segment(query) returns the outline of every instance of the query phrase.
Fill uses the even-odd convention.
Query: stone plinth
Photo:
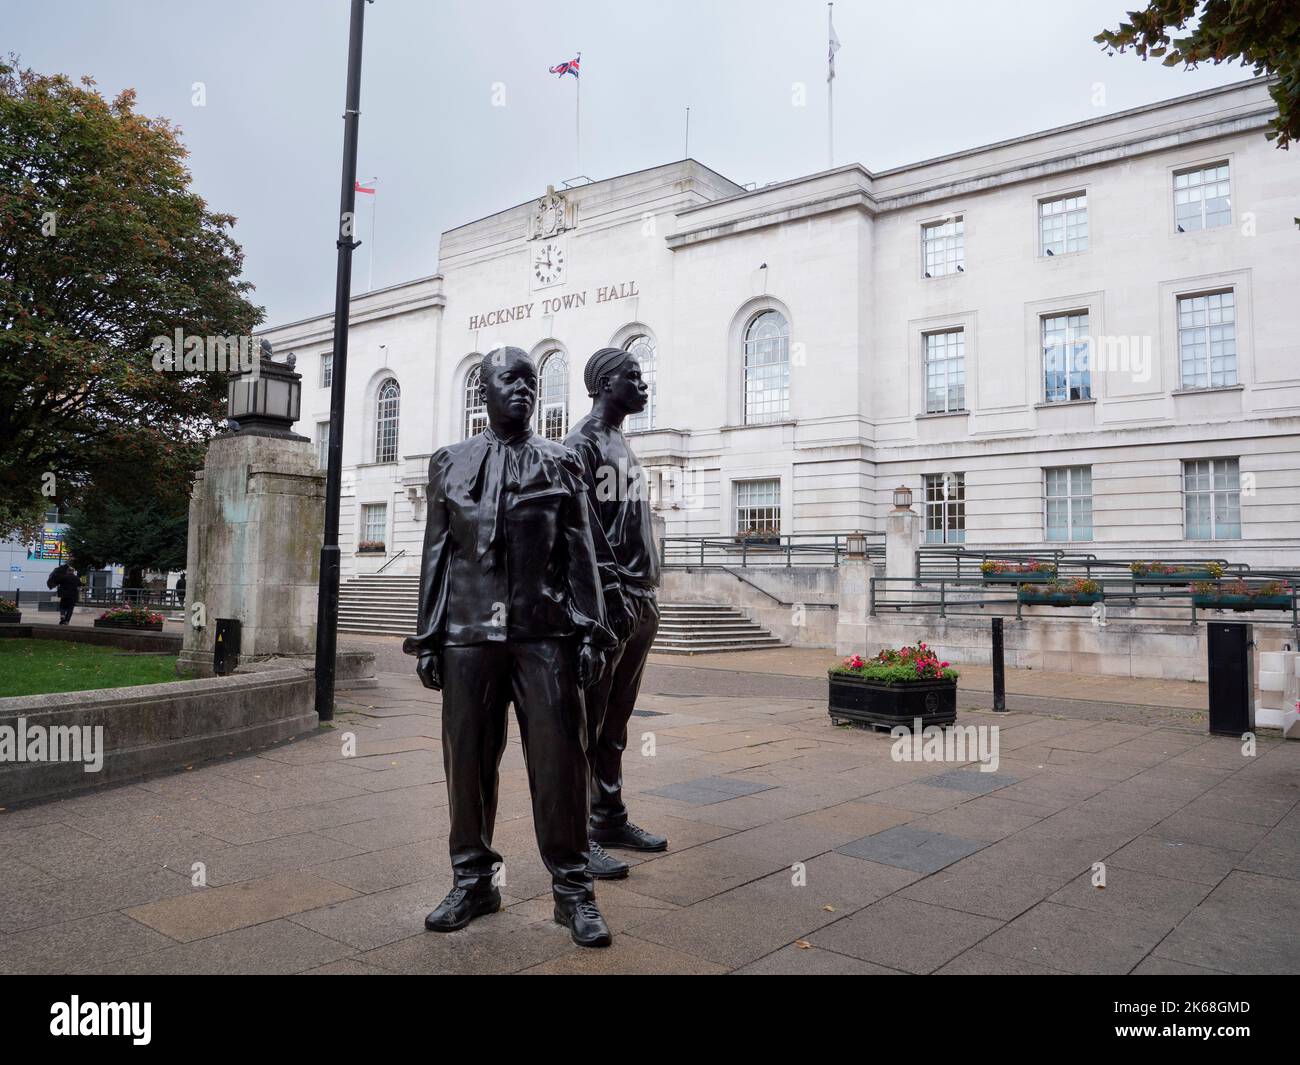
[[[312,655],[315,646],[319,556],[323,538],[325,478],[310,442],[304,439],[237,433],[215,438],[194,487],[190,503],[187,572],[186,631],[178,669],[211,675],[216,620],[233,617],[241,622],[241,658]],[[204,626],[195,628],[195,606],[201,603]]]
[[[918,575],[918,563],[917,552],[920,541],[920,519],[918,514],[910,509],[904,510],[893,509],[887,513],[885,523],[885,577],[915,579]],[[882,597],[895,601],[911,601],[913,594],[913,585],[902,583],[891,583],[877,590]]]

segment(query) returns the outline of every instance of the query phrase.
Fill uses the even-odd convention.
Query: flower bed
[[[1225,583],[1199,582],[1193,584],[1192,602],[1196,607],[1240,611],[1263,609],[1291,610],[1293,591],[1290,585],[1280,580],[1275,580],[1248,584],[1244,579]]]
[[[360,541],[357,546],[357,554],[378,554],[386,552],[386,545],[384,542],[370,541]]]
[[[1218,580],[1223,574],[1223,566],[1216,562],[1171,565],[1157,562],[1134,561],[1129,567],[1136,584],[1171,584],[1175,585]]]
[[[1025,563],[1020,563],[991,560],[985,560],[980,567],[985,583],[1043,583],[1055,580],[1058,569],[1054,563],[1036,560]]]
[[[14,601],[5,599],[0,599],[0,624],[20,624],[22,615],[17,605]]]
[[[922,643],[915,647],[883,650],[872,659],[865,660],[859,655],[851,656],[829,671],[828,713],[833,722],[855,721],[881,727],[910,726],[919,718],[923,726],[949,724],[955,721],[958,672]]]
[[[1056,607],[1065,607],[1094,604],[1103,600],[1103,593],[1097,581],[1085,578],[1074,578],[1064,582],[1054,581],[1039,585],[1022,584],[1018,590],[1017,597],[1020,603],[1030,605],[1044,605]]]
[[[94,628],[121,628],[152,631],[162,631],[164,620],[163,615],[137,606],[122,606],[105,611],[94,622]]]

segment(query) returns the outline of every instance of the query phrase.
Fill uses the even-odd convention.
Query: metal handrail
[[[407,554],[407,549],[402,549],[395,555],[384,563],[376,572],[376,574],[382,573],[391,564]]]
[[[1023,620],[1023,604],[1018,593],[1009,597],[1007,591],[1015,587],[1012,582],[998,582],[1002,586],[990,588],[981,578],[874,577],[869,578],[870,590],[869,617],[888,610],[900,613],[979,616],[993,616],[998,612],[987,608],[1015,605],[1014,617]],[[1233,610],[1232,606],[1216,607],[1196,606],[1196,592],[1189,586],[1179,587],[1167,586],[1155,591],[1137,591],[1129,579],[1108,580],[1104,577],[1096,580],[1102,591],[1101,603],[1123,599],[1135,610],[1148,608],[1176,612],[1160,616],[1131,615],[1125,621],[1176,621],[1183,610],[1190,609],[1190,625],[1197,626],[1198,615],[1210,610]],[[1253,618],[1253,622],[1268,625],[1288,624],[1300,639],[1300,588],[1291,585],[1286,594],[1290,606],[1241,608],[1253,614],[1290,613],[1289,623],[1277,617]],[[923,600],[889,601],[887,595],[890,585],[905,585],[911,592],[936,597]],[[1055,610],[1069,610],[1096,605],[1079,603],[1067,606],[1051,606]],[[877,589],[883,589],[887,597],[878,599]],[[955,609],[962,606],[975,606],[974,610]],[[962,598],[952,598],[958,592]]]

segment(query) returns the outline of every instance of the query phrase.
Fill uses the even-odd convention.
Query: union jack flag
[[[565,62],[549,68],[549,72],[561,76],[568,74],[572,74],[575,78],[579,77],[580,52],[573,60]]]

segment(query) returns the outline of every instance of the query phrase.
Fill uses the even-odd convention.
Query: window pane
[[[376,404],[376,435],[375,462],[393,462],[397,461],[400,394],[398,383],[390,377],[379,388]]]
[[[636,358],[640,367],[643,381],[648,385],[649,393],[646,409],[638,414],[629,414],[625,424],[628,431],[645,430],[654,428],[657,399],[656,376],[656,344],[653,338],[646,335],[632,337],[625,345],[625,349]]]
[[[754,318],[746,330],[743,355],[744,373],[744,424],[755,424],[786,420],[789,416],[789,330],[787,321],[778,311],[767,311]]]
[[[567,359],[561,351],[555,351],[544,356],[541,366],[537,416],[537,431],[547,439],[562,440],[568,431],[568,401],[569,379]]]

